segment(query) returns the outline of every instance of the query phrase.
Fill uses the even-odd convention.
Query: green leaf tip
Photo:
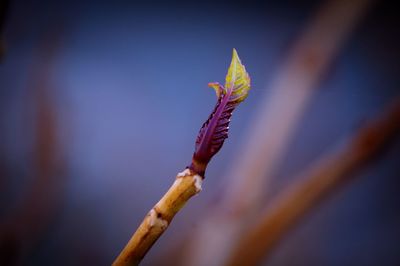
[[[243,101],[247,96],[250,89],[250,77],[240,59],[237,53],[236,49],[233,48],[232,59],[226,77],[225,86],[220,85],[218,82],[212,82],[207,85],[214,89],[216,93],[218,99],[221,95],[225,95],[229,90],[231,95],[230,97],[239,103]]]
[[[225,87],[225,91],[231,90],[231,98],[238,102],[242,102],[248,95],[250,88],[250,77],[240,59],[237,53],[236,49],[233,49],[232,60],[226,76]]]

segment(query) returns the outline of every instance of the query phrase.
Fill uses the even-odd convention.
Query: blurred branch
[[[49,221],[53,216],[59,201],[61,183],[57,175],[60,174],[60,159],[56,136],[55,112],[49,101],[48,96],[42,91],[36,93],[37,112],[36,137],[34,150],[33,175],[33,182],[30,186],[29,190],[24,197],[22,203],[15,212],[8,216],[8,217],[0,229],[0,238],[1,246],[0,263],[6,263],[3,265],[13,265],[18,262],[25,251],[32,247],[43,231],[47,226]]]
[[[265,188],[273,175],[288,147],[289,142],[311,97],[321,78],[339,52],[346,39],[365,13],[370,1],[366,0],[358,0],[352,1],[340,0],[325,2],[307,24],[305,30],[295,44],[270,87],[271,94],[266,96],[260,103],[260,107],[249,129],[243,148],[238,152],[239,156],[232,165],[224,181],[227,194],[223,196],[221,203],[213,208],[209,214],[205,215],[196,232],[191,232],[190,248],[186,258],[185,265],[221,265],[230,252],[230,247],[244,224],[255,214],[265,195]]]
[[[400,126],[400,98],[393,106],[392,106],[380,117],[375,120],[370,122],[358,131],[345,147],[338,151],[332,152],[316,163],[295,182],[297,183],[292,184],[275,200],[270,203],[270,208],[257,219],[258,223],[248,229],[236,243],[237,245],[233,250],[231,256],[226,265],[232,266],[247,265],[257,265],[263,258],[267,256],[278,241],[308,212],[319,204],[329,196],[355,178],[360,171],[364,169],[367,163],[378,158],[384,148],[387,148],[389,141],[399,136]]]
[[[62,186],[62,161],[58,135],[56,110],[49,91],[53,89],[50,84],[51,69],[53,60],[60,43],[57,41],[51,31],[46,37],[40,47],[38,63],[34,65],[31,81],[32,87],[31,96],[26,99],[33,99],[33,104],[35,108],[35,123],[32,163],[32,170],[33,182],[24,196],[23,200],[14,212],[8,215],[0,228],[0,265],[14,265],[19,263],[24,256],[35,244],[40,238],[54,216],[60,202],[60,198]]]

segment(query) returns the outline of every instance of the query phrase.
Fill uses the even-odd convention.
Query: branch
[[[41,39],[37,53],[38,62],[34,64],[30,74],[29,87],[30,93],[26,95],[26,106],[35,106],[24,110],[28,113],[33,111],[35,115],[34,136],[31,173],[33,181],[28,190],[23,196],[23,200],[0,222],[0,265],[19,265],[24,263],[32,249],[36,248],[43,234],[54,220],[62,200],[65,178],[65,171],[64,156],[60,141],[57,109],[54,102],[52,91],[56,89],[51,80],[51,71],[54,63],[54,59],[60,48],[60,27],[57,27],[57,32],[51,30],[45,33]]]
[[[250,78],[239,58],[235,49],[233,50],[232,60],[226,78],[225,86],[215,83],[209,83],[209,86],[215,89],[217,97],[217,103],[206,122],[202,125],[197,138],[191,165],[184,171],[178,174],[175,181],[168,191],[161,199],[150,211],[121,253],[113,263],[114,266],[129,265],[138,265],[155,242],[167,228],[175,215],[184,205],[190,198],[200,192],[202,183],[207,165],[211,159],[221,148],[225,140],[228,136],[229,124],[232,113],[239,103],[245,100],[250,89]]]
[[[381,118],[371,122],[357,133],[344,148],[327,156],[306,172],[296,183],[291,185],[284,193],[271,203],[272,207],[262,214],[257,224],[247,230],[237,242],[237,246],[233,250],[231,256],[226,265],[230,266],[249,265],[256,265],[271,252],[271,250],[280,239],[308,212],[324,200],[330,195],[356,177],[358,172],[364,168],[365,164],[374,159],[387,147],[388,142],[398,135],[400,128],[400,101],[397,101]]]
[[[161,199],[150,211],[146,216],[141,224],[121,253],[114,262],[112,266],[131,265],[138,265],[143,258],[155,242],[167,228],[176,214],[185,204],[189,199],[201,191],[202,177],[189,169],[187,169],[177,175],[175,182]]]

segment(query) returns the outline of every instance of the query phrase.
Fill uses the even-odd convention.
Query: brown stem
[[[138,265],[143,258],[152,246],[167,228],[176,214],[185,204],[190,198],[200,192],[203,178],[194,172],[188,169],[178,174],[175,181],[166,193],[155,206],[151,209],[118,257],[117,257],[112,266],[133,265]]]

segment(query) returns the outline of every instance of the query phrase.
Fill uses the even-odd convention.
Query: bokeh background
[[[190,163],[197,132],[215,104],[215,93],[207,87],[207,82],[218,81],[223,83],[233,48],[236,48],[252,79],[252,89],[250,95],[234,114],[229,138],[220,152],[209,165],[202,193],[193,199],[176,218],[169,229],[143,261],[143,265],[158,265],[157,259],[164,255],[167,264],[166,250],[180,239],[179,234],[199,225],[199,211],[210,207],[216,197],[222,193],[219,177],[226,173],[243,144],[252,118],[268,96],[271,82],[310,17],[323,2],[317,1],[294,3],[287,1],[200,2],[136,1],[31,1],[15,0],[0,5],[4,14],[1,31],[0,94],[0,223],[2,235],[0,254],[5,265],[109,265],[118,254],[146,213],[167,189],[177,173]],[[400,38],[398,10],[388,1],[377,1],[369,7],[323,75],[311,98],[274,176],[273,181],[265,191],[272,195],[278,193],[296,174],[346,138],[368,119],[381,112],[400,92]],[[400,143],[398,138],[377,161],[362,171],[358,179],[326,201],[294,228],[274,250],[264,265],[399,265],[400,214],[399,207]]]

